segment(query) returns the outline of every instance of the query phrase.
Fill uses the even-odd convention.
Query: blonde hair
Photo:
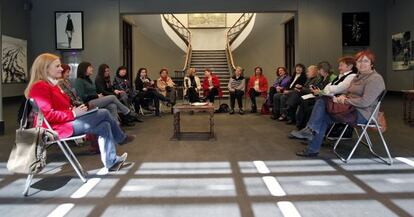
[[[307,69],[308,71],[315,70],[317,71],[318,69],[319,68],[315,65],[310,65]]]
[[[190,76],[191,74],[195,75],[196,73],[196,69],[194,68],[189,68],[187,71],[187,76]]]
[[[30,75],[30,79],[29,83],[24,92],[24,93],[27,99],[28,95],[33,84],[40,80],[42,80],[47,81],[48,73],[48,68],[52,62],[60,58],[59,56],[49,53],[44,53],[42,54],[41,54],[35,59],[31,68]]]
[[[244,70],[242,67],[238,66],[236,66],[235,70],[240,70],[243,74]]]

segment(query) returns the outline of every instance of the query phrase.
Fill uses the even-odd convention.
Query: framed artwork
[[[83,12],[79,11],[72,11],[74,12],[66,11],[55,11],[55,34],[56,50],[84,50],[83,35]]]
[[[413,68],[413,52],[412,50],[413,42],[411,39],[411,35],[410,31],[405,31],[407,32],[403,32],[392,35],[392,69],[395,70],[408,70]]]
[[[343,46],[369,46],[370,33],[369,12],[359,12],[357,13],[342,13],[342,40]]]
[[[224,13],[196,13],[194,14],[188,14],[188,28],[225,28],[226,26],[226,14]]]
[[[2,36],[2,83],[25,83],[27,80],[27,42],[28,41],[3,35]]]

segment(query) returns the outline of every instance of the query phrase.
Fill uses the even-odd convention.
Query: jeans
[[[90,105],[95,106],[99,108],[104,108],[108,110],[109,110],[113,117],[117,120],[118,116],[118,112],[123,114],[125,115],[129,113],[130,111],[130,109],[120,102],[116,96],[112,95],[107,95],[109,96],[106,96],[94,99],[90,101],[89,102]]]
[[[126,134],[121,130],[118,124],[115,120],[111,115],[108,110],[104,109],[100,109],[96,112],[95,112],[81,116],[75,119],[73,123],[73,129],[74,131],[73,136],[85,134],[94,134],[98,136],[98,140],[99,148],[101,155],[101,160],[106,168],[110,168],[117,162],[119,157],[116,154],[116,149],[115,145],[121,142],[126,138]]]
[[[316,102],[313,108],[311,116],[307,125],[307,127],[308,127],[314,131],[314,136],[312,140],[310,142],[308,146],[308,150],[312,153],[319,152],[321,146],[328,126],[333,123],[334,123],[330,116],[326,111],[326,105],[325,101],[321,98],[316,101]],[[367,123],[367,121],[358,111],[357,113],[357,124],[363,124]]]
[[[176,88],[172,87],[168,87],[170,88],[167,88],[166,93],[166,97],[169,99],[172,104],[175,104],[176,102],[176,97],[177,93],[176,92]]]
[[[272,112],[274,116],[278,117],[283,113],[285,113],[286,107],[287,94],[279,93],[275,93],[273,97],[273,108]]]
[[[277,92],[277,89],[276,88],[272,86],[272,87],[269,88],[269,92],[268,97],[269,102],[267,102],[271,105],[273,105],[273,98],[274,94],[278,93]]]
[[[234,90],[236,91],[232,91],[228,92],[230,93],[230,108],[233,109],[234,109],[235,103],[236,98],[237,100],[239,109],[242,109],[243,107],[242,99],[244,94],[244,91],[240,90]]]
[[[261,95],[261,93],[256,91],[255,89],[251,88],[250,91],[250,97],[252,105],[252,107],[257,108],[256,99],[256,97]]]

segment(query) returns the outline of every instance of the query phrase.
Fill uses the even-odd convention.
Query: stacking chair
[[[388,165],[392,165],[393,161],[386,142],[383,135],[381,131],[381,127],[378,122],[377,117],[380,107],[382,101],[386,93],[386,89],[378,96],[377,103],[373,112],[368,119],[367,123],[363,124],[357,124],[354,129],[358,137],[357,141],[351,151],[348,155],[344,157],[337,152],[337,147],[338,147],[345,132],[347,128],[353,126],[346,125],[339,137],[334,146],[333,151],[342,161],[346,163],[350,160],[354,153],[357,148],[361,143],[368,147],[370,151],[373,155],[381,160]],[[375,129],[378,133],[387,155],[388,160],[381,156],[376,153],[373,148],[373,144],[368,133],[368,128]],[[359,135],[357,128],[361,128],[361,132]],[[334,125],[333,125],[329,132],[333,129]],[[365,141],[362,139],[365,138]]]
[[[78,136],[75,136],[67,138],[59,139],[57,139],[48,143],[47,142],[47,147],[49,147],[54,144],[56,143],[62,151],[77,174],[82,181],[82,182],[86,183],[87,181],[88,180],[84,177],[88,174],[87,173],[83,168],[72,151],[71,150],[67,143],[67,141],[71,141],[86,137],[84,136],[86,135],[82,135]],[[35,115],[43,115],[40,109],[34,99],[30,98],[29,101],[32,107],[32,108],[31,112]],[[34,174],[28,174],[23,194],[24,196],[28,196],[29,190]],[[43,122],[49,130],[53,130],[48,122],[44,116]],[[27,115],[25,115],[21,118],[27,118]]]

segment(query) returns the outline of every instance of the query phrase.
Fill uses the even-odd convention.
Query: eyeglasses
[[[357,64],[363,64],[361,63],[368,64],[371,62],[371,61],[367,59],[361,59],[355,62],[359,63]]]

